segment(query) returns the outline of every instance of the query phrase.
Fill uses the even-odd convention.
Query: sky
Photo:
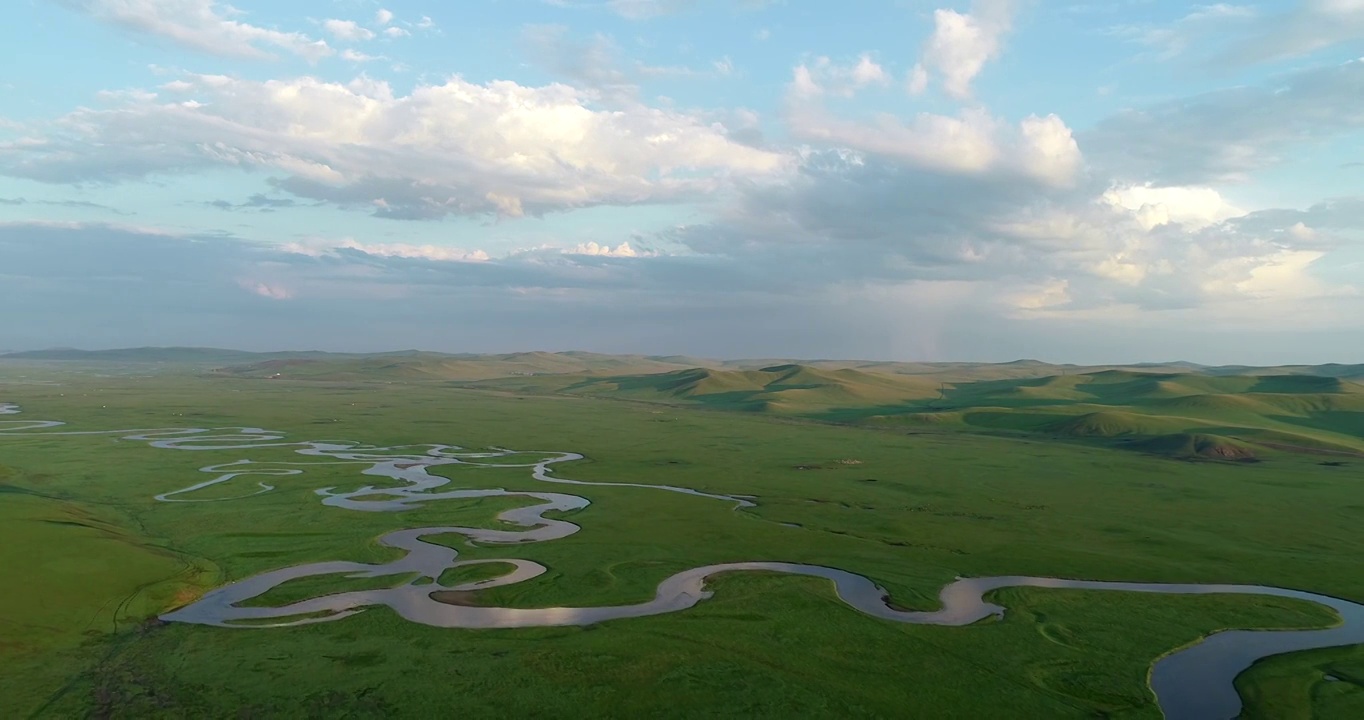
[[[161,345],[372,351],[412,348],[460,352],[568,350],[723,357],[1005,361],[1023,358],[1082,363],[1186,360],[1214,364],[1364,362],[1364,0],[1312,0],[1198,4],[1144,0],[486,0],[463,2],[428,0],[14,0],[0,37],[0,350]]]

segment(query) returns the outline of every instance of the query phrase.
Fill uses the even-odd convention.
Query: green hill
[[[565,392],[578,394],[611,395],[645,400],[696,403],[741,410],[793,413],[813,412],[843,407],[864,407],[932,398],[938,394],[938,382],[911,377],[871,373],[849,369],[828,370],[787,363],[751,370],[722,370],[710,368],[695,368],[659,374],[586,379],[563,388]]]
[[[1099,443],[1178,458],[1244,461],[1286,452],[1364,453],[1364,386],[1334,377],[1306,375],[1211,375],[1180,369],[1161,372],[1114,368],[1052,376],[948,381],[930,374],[916,375],[783,363],[752,369],[693,368],[658,374],[611,377],[560,377],[520,390],[614,397],[652,402],[700,404],[721,409],[763,412],[913,431],[974,432],[1034,435],[1069,441]],[[487,386],[507,388],[506,381],[491,381]]]
[[[1080,437],[1093,437],[1110,438],[1126,436],[1148,436],[1177,431],[1185,427],[1187,422],[1182,418],[1162,417],[1112,410],[1087,413],[1070,417],[1052,424],[1045,429],[1056,434]]]

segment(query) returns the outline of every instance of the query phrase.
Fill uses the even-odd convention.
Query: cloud
[[[872,60],[868,54],[863,54],[851,72],[851,79],[856,86],[864,86],[876,84],[883,85],[888,84],[889,76],[880,65]]]
[[[795,68],[793,81],[789,88],[790,93],[800,98],[813,98],[825,95],[849,97],[870,86],[887,86],[891,76],[867,53],[863,53],[855,63],[843,65],[836,63],[828,57],[820,56],[807,63],[803,63]]]
[[[978,108],[965,108],[956,117],[923,112],[906,121],[885,113],[868,122],[845,120],[830,114],[819,101],[827,90],[805,65],[797,67],[789,89],[788,122],[792,135],[797,139],[865,152],[926,168],[965,173],[1006,172],[1024,178],[1032,178],[1060,186],[1070,183],[1084,162],[1071,130],[1055,114],[1044,117],[1031,116],[1012,126]]]
[[[1037,310],[1066,305],[1071,302],[1071,297],[1068,291],[1069,281],[1062,279],[1052,279],[1035,286],[1021,288],[1008,299],[1016,307],[1023,310]]]
[[[0,173],[51,183],[114,182],[224,168],[270,172],[273,186],[301,198],[372,210],[377,216],[408,219],[491,214],[508,217],[598,205],[627,205],[703,198],[741,178],[759,178],[784,171],[790,164],[786,155],[742,145],[728,138],[724,127],[704,116],[632,103],[612,111],[593,109],[590,94],[560,84],[529,88],[506,80],[479,85],[454,76],[439,85],[422,85],[401,97],[386,83],[361,78],[346,85],[309,78],[264,82],[220,76],[189,75],[170,100],[146,93],[114,97],[106,109],[81,109],[38,128],[45,138],[0,145]]]
[[[245,290],[255,295],[273,300],[288,300],[294,298],[294,293],[287,288],[263,282],[244,279],[239,281],[239,285]]]
[[[620,68],[619,49],[609,37],[598,34],[588,42],[576,41],[569,36],[569,28],[561,25],[529,25],[522,29],[522,40],[537,63],[557,75],[573,81],[577,85],[614,94],[634,95],[637,90],[635,80]]]
[[[906,74],[906,91],[911,95],[917,96],[921,94],[927,89],[929,81],[929,76],[926,68],[921,64],[915,64],[911,70]]]
[[[895,195],[918,186],[900,170],[870,163],[816,169],[785,196],[772,187],[749,198],[739,214],[714,224],[686,228],[683,236],[732,232],[721,253],[619,257],[550,251],[468,261],[462,249],[320,240],[300,249],[221,237],[82,223],[0,223],[0,302],[26,311],[0,315],[0,332],[13,347],[198,344],[263,349],[300,348],[379,350],[414,346],[439,350],[580,349],[726,356],[825,356],[831,343],[849,357],[1010,359],[1021,355],[1080,362],[1183,358],[1228,362],[1286,361],[1311,346],[1319,360],[1350,352],[1364,324],[1364,299],[1315,277],[1322,250],[1256,245],[1257,229],[1287,218],[1246,216],[1191,235],[1169,225],[1139,233],[1151,243],[1131,245],[1136,263],[1161,243],[1176,263],[1131,286],[1083,270],[1083,262],[1125,242],[1139,226],[1105,203],[1069,208],[1111,221],[1074,253],[1080,235],[1032,241],[1021,255],[982,241],[972,261],[932,247],[989,227],[1006,204],[990,203],[989,218],[973,221],[968,203],[941,203],[942,196],[918,198],[908,211],[873,201],[858,206],[856,194],[832,200],[847,206],[837,218],[817,211],[791,216],[789,210],[838,187]],[[930,236],[893,227],[936,204],[959,225],[950,236]],[[1341,206],[1306,212],[1345,221],[1358,212]],[[787,214],[782,236],[761,225]],[[784,196],[785,210],[771,204]]]
[[[605,8],[619,16],[631,20],[639,21],[652,19],[688,11],[699,5],[698,0],[605,0],[601,2],[593,2],[574,0],[542,0],[545,4],[562,8]],[[758,11],[772,5],[784,2],[784,0],[736,0],[730,4],[737,11]]]
[[[935,28],[921,55],[919,65],[925,72],[932,71],[941,78],[944,91],[950,96],[962,101],[971,97],[971,84],[988,62],[997,58],[1003,48],[1003,38],[1011,30],[1014,11],[1013,0],[975,0],[969,13],[962,13],[949,9],[939,9],[934,12]]]
[[[641,253],[633,248],[628,242],[624,242],[614,248],[594,242],[587,242],[563,251],[570,254],[625,258],[631,258],[651,255],[655,253]]]
[[[644,20],[671,14],[689,9],[696,4],[696,0],[607,0],[607,5],[616,13],[625,18],[633,20]]]
[[[392,39],[408,36],[412,33],[402,27],[391,26],[383,29],[382,33],[386,37]]]
[[[1364,241],[1364,195],[1337,197],[1321,201],[1304,210],[1292,209],[1267,209],[1255,211],[1231,221],[1251,232],[1266,233],[1286,229],[1294,240],[1301,242],[1318,239],[1328,234],[1345,240]],[[1319,243],[1305,245],[1313,250],[1328,247]]]
[[[699,3],[695,0],[606,0],[606,6],[621,17],[633,20],[646,20],[687,11],[696,7]],[[755,11],[760,10],[784,0],[736,0],[732,4],[735,10],[744,11]],[[564,4],[559,1],[551,4]]]
[[[279,49],[312,61],[332,55],[334,51],[323,40],[314,40],[301,33],[280,31],[253,25],[230,18],[239,12],[229,6],[212,0],[57,0],[62,4],[131,33],[152,36],[200,51],[222,56],[260,59],[274,57],[264,47]]]
[[[147,234],[108,226],[0,224],[0,255],[7,259],[0,271],[0,304],[26,308],[24,313],[0,314],[0,333],[11,347],[166,345],[180,343],[253,349],[315,347],[326,349],[379,350],[413,346],[454,351],[488,351],[549,348],[636,351],[653,345],[658,352],[675,351],[683,345],[756,325],[794,331],[797,326],[772,304],[750,296],[749,302],[721,301],[709,292],[687,290],[682,278],[704,277],[704,269],[655,273],[635,259],[558,255],[497,262],[474,263],[370,255],[349,249],[322,256],[296,254],[231,238]],[[657,321],[662,312],[673,318],[665,327]],[[813,317],[805,314],[799,325],[809,329]],[[730,312],[706,320],[721,306]],[[292,295],[286,303],[270,295]]]
[[[1195,6],[1191,11],[1171,22],[1161,24],[1147,23],[1117,25],[1107,29],[1106,33],[1151,48],[1154,59],[1165,60],[1197,53],[1205,60],[1221,65],[1239,66],[1278,61],[1299,57],[1364,38],[1364,5],[1355,0],[1299,0],[1285,12],[1266,13],[1254,5],[1222,3]]]
[[[792,267],[807,267],[810,274],[849,274],[874,279],[941,279],[940,272],[984,273],[983,261],[993,257],[991,245],[1038,246],[1050,241],[1046,234],[1036,242],[1016,232],[1011,236],[1000,229],[1021,221],[1020,208],[1060,203],[1062,192],[1042,183],[1019,182],[1008,174],[989,171],[963,173],[951,168],[905,162],[895,155],[841,148],[809,151],[804,157],[799,174],[791,182],[749,189],[714,222],[685,227],[676,232],[673,239],[697,252],[709,254],[784,253],[783,270],[798,283],[806,280]],[[1004,257],[998,265],[1011,266],[1016,258]]]
[[[362,63],[388,59],[384,55],[372,55],[349,48],[346,48],[340,55],[341,59],[357,63]]]
[[[1168,24],[1127,24],[1110,27],[1105,32],[1110,35],[1125,39],[1152,49],[1155,59],[1168,60],[1186,53],[1191,48],[1207,49],[1218,36],[1224,36],[1230,31],[1242,30],[1261,17],[1254,7],[1219,3],[1214,5],[1197,6],[1187,14]]]
[[[1301,56],[1348,42],[1356,42],[1364,37],[1364,3],[1359,0],[1302,0],[1293,9],[1283,13],[1264,17],[1251,34],[1237,41],[1225,53],[1222,59],[1235,63],[1251,63],[1271,61]]]
[[[209,204],[233,211],[329,204],[394,219],[537,215],[593,206],[697,201],[680,227],[625,236],[525,233],[526,224],[456,223],[454,238],[389,242],[376,238],[309,239],[281,246],[235,238],[78,223],[0,224],[0,303],[44,306],[35,317],[0,319],[5,337],[101,337],[117,317],[148,317],[148,328],[182,328],[181,345],[206,327],[242,326],[251,342],[336,338],[362,325],[371,343],[434,346],[434,328],[454,328],[447,342],[463,345],[511,340],[641,350],[651,342],[684,343],[688,352],[817,354],[836,341],[850,353],[984,357],[993,352],[1091,357],[1099,343],[1124,359],[1194,349],[1285,353],[1299,333],[1317,332],[1317,347],[1351,351],[1343,337],[1364,329],[1364,292],[1358,271],[1364,234],[1364,197],[1343,195],[1305,208],[1261,207],[1230,187],[1302,149],[1364,127],[1364,62],[1297,70],[1250,85],[1129,109],[1075,132],[1059,115],[1008,115],[974,102],[970,90],[1011,31],[1007,3],[977,3],[968,14],[940,10],[933,38],[911,68],[883,65],[874,54],[808,58],[793,70],[781,110],[780,148],[760,131],[777,123],[746,110],[688,111],[642,101],[638,86],[650,77],[712,72],[631,62],[607,35],[574,40],[563,27],[527,27],[525,40],[540,64],[579,87],[442,79],[402,91],[365,76],[345,84],[307,77],[267,81],[212,75],[164,76],[162,87],[102,93],[88,108],[18,126],[0,142],[0,174],[55,184],[119,183],[234,168],[253,173],[269,191]],[[962,105],[932,112],[872,113],[864,104],[938,86]],[[367,30],[397,29],[392,18]]]
[[[490,256],[482,250],[468,250],[446,246],[429,244],[420,245],[401,243],[363,243],[350,238],[337,243],[324,241],[289,243],[282,246],[282,250],[289,253],[314,257],[337,256],[337,251],[351,251],[378,258],[392,258],[419,259],[444,262],[456,261],[461,262],[481,262],[489,260]]]
[[[1102,198],[1106,202],[1134,213],[1143,227],[1147,229],[1171,223],[1178,223],[1194,231],[1247,213],[1230,204],[1215,189],[1204,187],[1156,187],[1146,184],[1137,186],[1115,187],[1105,192]]]
[[[438,262],[489,262],[495,259],[484,250],[472,250],[445,245],[397,243],[371,243],[348,239],[338,241],[318,240],[288,243],[280,247],[285,252],[312,257],[340,257],[348,253],[357,253],[377,258],[417,259]],[[505,262],[544,256],[548,253],[616,258],[658,257],[659,252],[636,250],[627,240],[614,247],[589,241],[570,247],[556,247],[549,245],[514,251],[497,260]]]
[[[392,22],[395,16],[390,10],[382,8],[375,12],[375,23],[382,26],[387,25]]]
[[[1253,172],[1279,163],[1286,149],[1334,137],[1364,126],[1364,59],[1336,65],[1313,67],[1271,79],[1267,84],[1212,91],[1139,110],[1127,110],[1105,120],[1079,135],[1088,158],[1119,179],[1134,182],[1153,182],[1163,185],[1202,185],[1217,182],[1245,181]]]
[[[259,192],[250,196],[246,201],[239,203],[233,203],[229,201],[220,199],[203,203],[207,206],[223,210],[255,209],[264,212],[272,212],[279,209],[295,207],[301,204],[291,198],[282,198],[270,197]]]
[[[870,287],[925,283],[958,283],[973,287],[973,302],[989,305],[998,316],[1076,322],[1114,311],[1123,317],[1168,312],[1206,313],[1222,322],[1244,325],[1258,315],[1266,326],[1291,328],[1294,316],[1315,301],[1334,307],[1364,291],[1356,280],[1324,279],[1321,263],[1350,238],[1364,241],[1364,198],[1336,200],[1307,210],[1246,210],[1231,205],[1213,188],[1110,184],[1101,178],[1083,174],[1065,186],[1023,174],[1028,163],[983,165],[966,169],[904,156],[901,145],[862,142],[859,150],[835,141],[830,149],[808,151],[794,180],[750,189],[712,221],[678,228],[665,238],[699,254],[727,257],[744,267],[777,266],[794,287],[838,283]],[[777,277],[749,281],[781,288]],[[936,148],[921,132],[907,134]]]
[[[322,22],[323,29],[339,41],[354,42],[372,40],[375,36],[374,32],[351,20],[329,19]]]
[[[596,91],[606,98],[617,101],[630,99],[638,95],[640,81],[647,79],[665,77],[715,77],[729,75],[734,69],[728,57],[713,62],[709,70],[700,70],[685,66],[656,66],[624,58],[621,49],[609,35],[597,34],[585,42],[570,37],[568,27],[560,25],[528,25],[522,29],[522,41],[537,64],[558,76],[569,80],[579,87]]]
[[[109,206],[89,201],[75,200],[30,200],[22,197],[14,198],[6,198],[0,197],[0,205],[11,206],[25,206],[32,205],[94,210],[120,215],[131,215],[131,213]]]

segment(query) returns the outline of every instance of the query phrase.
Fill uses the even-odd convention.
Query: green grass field
[[[833,566],[866,575],[889,589],[896,605],[931,610],[940,587],[959,575],[1023,574],[1118,580],[1251,583],[1293,587],[1364,601],[1362,472],[1359,390],[1347,379],[1278,380],[1212,376],[981,379],[957,383],[844,369],[785,368],[775,389],[759,369],[690,371],[599,381],[580,376],[518,376],[477,390],[440,379],[257,379],[222,373],[97,373],[23,366],[25,384],[0,383],[0,401],[22,404],[25,414],[0,419],[66,420],[72,430],[247,425],[281,430],[298,440],[341,439],[377,444],[443,443],[581,452],[587,458],[556,469],[572,479],[666,484],[757,496],[757,507],[736,512],[714,500],[636,488],[547,486],[515,468],[440,468],[458,487],[567,491],[589,498],[593,505],[565,516],[583,528],[569,538],[520,546],[460,547],[462,559],[527,558],[550,568],[533,581],[474,593],[474,602],[504,606],[601,605],[644,601],[663,577],[697,565],[742,560],[781,560]],[[275,492],[221,503],[158,503],[151,496],[207,479],[197,468],[239,459],[296,461],[287,449],[187,452],[97,436],[0,438],[0,581],[9,591],[0,600],[0,713],[7,717],[385,717],[417,715],[604,717],[741,715],[767,717],[1001,717],[1160,717],[1145,679],[1153,659],[1219,628],[1323,627],[1333,618],[1316,605],[1256,597],[1177,597],[1012,588],[993,598],[1010,609],[1005,619],[963,628],[908,626],[874,620],[841,604],[823,580],[756,574],[723,576],[713,599],[682,613],[575,628],[466,631],[417,626],[380,607],[337,622],[282,629],[223,629],[148,621],[224,582],[289,565],[325,560],[388,561],[399,554],[373,541],[393,529],[438,525],[488,525],[514,498],[438,502],[401,514],[351,512],[319,504],[314,488],[368,484],[351,465],[310,468],[302,476],[270,478]],[[1364,702],[1364,647],[1273,657],[1237,679],[1249,717],[1358,717]],[[337,577],[279,587],[270,603],[374,584]],[[1243,445],[1259,463],[1197,450],[1200,443]],[[1189,435],[1189,449],[1127,447],[1181,435]],[[221,497],[251,490],[254,479],[242,478]],[[482,578],[477,566],[461,569],[461,582]]]

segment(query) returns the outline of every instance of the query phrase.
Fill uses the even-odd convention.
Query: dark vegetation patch
[[[467,565],[446,569],[437,580],[438,584],[445,587],[454,587],[459,585],[481,581],[503,576],[515,570],[515,566],[508,563],[489,562]]]
[[[1193,459],[1218,460],[1236,462],[1258,462],[1255,452],[1250,445],[1230,438],[1214,435],[1183,433],[1175,433],[1132,443],[1133,447],[1142,451],[1179,459]]]

